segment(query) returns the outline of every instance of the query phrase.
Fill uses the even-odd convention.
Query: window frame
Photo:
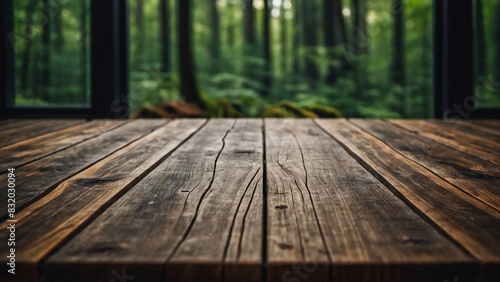
[[[91,104],[90,108],[36,107],[13,107],[14,91],[14,51],[6,36],[13,31],[14,9],[13,0],[1,0],[0,5],[0,32],[4,40],[0,47],[0,62],[3,74],[0,78],[0,118],[48,117],[81,118],[125,118],[129,116],[128,95],[128,0],[90,0],[91,40],[91,69],[90,74]],[[453,118],[500,118],[500,107],[475,107],[474,103],[473,39],[472,0],[433,0],[434,66],[433,88],[434,104],[434,118],[440,119]],[[465,107],[465,111],[459,111]]]
[[[474,95],[475,84],[474,79],[474,49],[473,44],[474,40],[473,21],[473,0],[433,0],[434,60],[434,118],[439,119],[457,118],[462,119],[471,119],[500,118],[500,107],[476,107],[477,99]]]
[[[128,64],[127,49],[128,35],[127,0],[117,0],[106,1],[98,0],[90,0],[90,25],[91,29],[90,36],[90,84],[91,98],[90,107],[66,107],[60,106],[38,107],[14,107],[15,87],[14,50],[8,39],[8,35],[13,32],[14,23],[14,0],[1,0],[0,5],[1,16],[0,25],[1,36],[5,39],[0,48],[0,64],[4,73],[0,79],[0,89],[2,89],[0,99],[0,118],[85,118],[89,119],[96,118],[128,118],[129,113],[128,100]]]

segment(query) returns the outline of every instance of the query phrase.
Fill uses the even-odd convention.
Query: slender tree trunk
[[[354,28],[353,26],[352,39],[352,51],[354,55],[359,55],[367,52],[368,44],[368,38],[366,26],[366,0],[353,0],[352,3],[353,9],[352,9]],[[356,88],[356,99],[363,99],[364,86],[366,79],[366,75],[365,66],[363,65],[363,61],[359,61],[353,62],[351,60],[350,65],[353,70],[353,72]]]
[[[263,82],[265,90],[263,92],[263,96],[268,96],[270,92],[271,83],[271,51],[270,46],[271,42],[270,21],[270,0],[264,0],[263,21],[263,55],[265,63],[265,73],[263,78]]]
[[[51,96],[52,96],[49,89],[51,84],[51,72],[50,68],[51,62],[51,21],[50,17],[47,17],[47,21],[42,29],[42,47],[41,62],[42,66],[41,83],[42,99],[48,102],[52,102]],[[44,7],[50,5],[50,0],[44,0]]]
[[[393,52],[392,59],[391,76],[393,84],[401,86],[402,89],[405,84],[405,75],[404,52],[404,24],[403,15],[404,11],[403,0],[394,0],[394,5],[395,9],[394,11],[393,34]],[[406,98],[404,92],[402,90],[397,93],[397,98],[400,102],[400,106],[398,112],[405,116],[405,112]]]
[[[54,21],[56,37],[55,42],[55,50],[58,52],[62,52],[62,51],[64,44],[64,39],[62,18],[62,14],[63,13],[59,12],[55,14],[55,18]]]
[[[494,71],[493,69],[494,75],[494,82],[496,83],[500,83],[500,29],[500,15],[500,2],[497,2],[496,6],[492,8],[496,11],[494,14],[497,15],[494,19],[494,34],[495,54],[495,58]],[[500,90],[496,89],[497,94]]]
[[[87,84],[88,80],[87,75],[87,59],[88,61],[87,54],[88,50],[87,41],[88,32],[87,28],[88,22],[87,17],[88,13],[87,6],[87,1],[81,1],[81,13],[80,17],[81,23],[81,30],[80,63],[80,72],[81,70],[80,79],[80,85],[82,88],[82,93],[86,96],[88,92],[88,88]]]
[[[136,64],[139,65],[143,63],[144,49],[145,38],[144,19],[144,4],[143,0],[136,0],[135,19],[137,31],[137,34],[135,60]]]
[[[19,77],[20,79],[20,89],[23,94],[28,97],[39,98],[36,96],[34,96],[34,92],[29,90],[29,74],[32,51],[33,43],[34,39],[32,37],[26,41],[24,49],[22,55],[22,60]],[[25,22],[26,34],[32,35],[33,30],[32,32],[33,15],[35,11],[36,6],[38,2],[37,0],[31,0],[26,7],[26,20]]]
[[[299,51],[301,43],[301,34],[302,36],[301,27],[302,27],[301,22],[302,18],[301,16],[300,1],[298,0],[294,0],[293,5],[293,16],[294,20],[293,39],[293,70],[295,74],[299,74],[301,71],[301,67],[299,57]]]
[[[349,46],[344,16],[343,17],[342,10],[342,0],[334,0],[333,3],[333,10],[334,24],[335,26],[334,31],[335,37],[334,35],[335,46],[338,46],[342,44],[346,46]],[[344,56],[340,58],[341,62],[341,71],[345,71],[349,70],[349,63],[346,57]]]
[[[334,54],[333,50],[336,44],[334,37],[335,35],[334,28],[335,24],[334,21],[334,17],[331,16],[334,10],[334,4],[335,0],[323,0],[323,9],[324,15],[323,13],[324,33],[324,43],[328,51],[329,57],[333,59],[334,58]],[[327,72],[326,81],[329,85],[335,83],[337,76],[335,72],[335,68],[333,66],[329,66]]]
[[[209,0],[209,8],[208,8],[210,24],[211,28],[212,37],[210,41],[210,52],[212,59],[218,59],[220,54],[220,19],[218,10],[217,5],[217,0]],[[216,66],[216,64],[213,65]]]
[[[486,49],[486,44],[485,33],[484,20],[483,5],[482,0],[476,0],[475,14],[476,26],[475,24],[476,30],[476,49],[477,71],[477,75],[482,76],[486,75],[486,60],[487,56]]]
[[[196,69],[194,63],[192,47],[192,32],[191,5],[191,0],[178,0],[178,10],[179,20],[178,24],[179,64],[179,70],[181,83],[180,88],[181,95],[186,102],[195,104],[204,109],[204,105],[199,92],[195,73]]]
[[[342,11],[343,9],[342,0],[334,0],[333,3],[333,15],[336,27],[335,33],[337,36],[337,42],[342,43],[348,43],[347,34],[344,16],[343,17]]]
[[[31,69],[32,67],[31,76],[31,84],[32,88],[31,91],[34,98],[43,98],[41,94],[42,90],[40,86],[42,84],[41,81],[41,71],[42,71],[40,67],[41,62],[41,58],[40,51],[35,51],[35,56],[34,54],[35,59],[32,64]]]
[[[368,47],[367,40],[368,38],[366,26],[367,26],[366,19],[366,0],[353,0],[352,2],[353,8],[353,12],[354,27],[352,35],[352,39],[356,54],[366,53]]]
[[[244,11],[243,15],[244,29],[244,40],[246,45],[253,47],[255,43],[254,28],[254,13],[253,0],[244,0]]]
[[[228,11],[226,14],[228,18],[227,34],[228,34],[227,38],[228,42],[228,46],[236,47],[235,46],[235,22],[234,15],[235,11],[233,3],[230,0],[227,4],[226,8]]]
[[[305,67],[306,75],[313,81],[317,80],[319,76],[319,72],[314,60],[310,58],[310,54],[315,55],[315,48],[317,44],[317,28],[315,18],[316,10],[314,1],[304,0],[302,2],[302,6],[303,14],[302,12],[303,31],[302,29],[305,47],[307,48],[305,62]]]
[[[287,20],[285,16],[286,10],[284,5],[284,1],[281,2],[280,13],[280,30],[281,50],[280,54],[281,58],[281,73],[284,74],[287,72],[288,68],[287,69],[288,53],[288,47],[287,30],[288,24]]]
[[[171,42],[170,35],[171,37],[170,16],[170,0],[160,0],[160,71],[165,73],[170,71],[170,48]]]
[[[429,55],[430,51],[429,40],[427,36],[430,32],[428,30],[428,23],[427,23],[429,19],[426,17],[422,17],[422,35],[423,33],[422,40],[422,67],[423,81],[427,82],[431,80],[430,74],[429,69],[430,71],[430,65],[429,61],[430,61]],[[427,118],[431,116],[432,95],[432,91],[430,91],[430,87],[425,83],[422,83],[422,88],[421,92],[423,96],[423,115],[419,118]]]

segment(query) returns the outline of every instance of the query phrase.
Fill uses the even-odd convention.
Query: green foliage
[[[318,116],[314,112],[307,110],[292,102],[288,101],[282,101],[277,104],[269,106],[263,111],[262,116],[265,117],[290,118],[317,118]]]
[[[342,117],[342,114],[337,109],[330,107],[316,104],[316,105],[309,106],[304,108],[306,110],[315,113],[318,117],[323,118],[337,118]]]
[[[198,82],[209,114],[215,117],[303,116],[389,117],[424,118],[432,116],[432,0],[404,0],[404,37],[406,82],[402,85],[393,85],[390,80],[394,11],[391,1],[383,0],[357,1],[366,7],[366,31],[360,32],[354,24],[353,0],[344,1],[346,42],[332,48],[322,45],[324,36],[321,1],[316,2],[318,9],[306,12],[316,21],[316,28],[305,32],[317,32],[319,44],[305,47],[301,19],[295,19],[295,1],[271,1],[271,41],[271,68],[269,72],[262,54],[263,16],[261,1],[255,1],[255,44],[245,42],[243,32],[244,13],[241,0],[217,1],[220,41],[217,45],[219,56],[212,57],[213,37],[208,10],[209,0],[193,0],[193,43]],[[37,5],[33,16],[28,13],[29,0],[15,1],[14,33],[18,36],[15,49],[16,105],[90,105],[90,33],[89,0],[79,1],[59,0],[58,17],[49,17],[51,25],[50,65],[42,66],[41,55],[45,47],[42,43],[43,24],[31,24],[32,34],[30,40],[22,39],[28,18],[43,19],[43,5]],[[162,47],[160,40],[159,0],[143,0],[144,15],[137,17],[136,1],[130,1],[129,27],[130,97],[131,113],[137,112],[144,107],[182,100],[179,93],[176,1],[170,1],[170,39],[169,52],[171,59],[168,71],[162,72],[159,65]],[[500,76],[497,60],[499,52],[497,30],[499,26],[496,13],[500,0],[483,1],[486,49],[486,75],[477,78],[481,106],[500,105],[500,87],[490,87],[497,84]],[[304,68],[306,60],[314,63],[320,72],[318,78],[310,78]],[[44,67],[50,70],[50,81],[48,89],[41,89],[41,76]],[[329,69],[335,72],[335,80],[332,84],[326,80]],[[270,76],[272,83],[267,87],[263,82],[263,76]],[[48,90],[51,99],[45,99],[40,94],[42,90]],[[29,71],[24,75],[27,85],[20,85],[25,67]],[[60,20],[62,30],[59,35],[55,27]],[[489,81],[490,86],[482,86],[480,78]],[[278,16],[280,3],[287,3]],[[57,44],[60,34],[62,46]],[[22,60],[26,54],[29,60]]]

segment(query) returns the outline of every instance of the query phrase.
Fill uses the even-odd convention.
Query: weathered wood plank
[[[408,130],[416,132],[421,135],[460,150],[469,154],[477,156],[500,165],[500,145],[494,142],[474,135],[468,134],[457,129],[444,127],[430,121],[410,120],[387,120],[390,122]]]
[[[446,127],[450,127],[464,132],[473,135],[479,136],[479,137],[488,139],[494,142],[500,143],[500,124],[498,127],[490,126],[483,125],[482,123],[477,123],[473,121],[467,120],[448,120],[446,121],[434,120],[432,121]]]
[[[329,277],[324,265],[333,264],[333,281],[434,281],[443,281],[453,268],[450,264],[460,265],[469,271],[468,275],[478,275],[479,271],[473,259],[422,219],[402,201],[367,171],[334,140],[310,120],[266,120],[266,145],[268,176],[268,251],[269,281],[300,278],[299,274],[293,272],[295,264],[307,277],[307,281],[327,281]],[[427,269],[421,269],[415,265],[435,265]],[[419,274],[410,278],[401,276]]]
[[[147,135],[137,140],[67,180],[59,185],[47,195],[17,214],[16,235],[16,259],[18,274],[14,277],[19,281],[36,281],[37,270],[38,264],[58,247],[86,225],[169,156],[173,151],[192,135],[204,124],[205,120],[175,120]],[[6,271],[5,256],[6,251],[3,244],[1,248],[0,279],[5,278]],[[0,236],[5,239],[8,234],[6,230],[7,222],[2,222]],[[126,224],[137,224],[144,228],[148,221],[138,222],[130,219]],[[106,248],[95,246],[91,252],[106,252]],[[136,195],[136,199],[154,198],[154,194],[148,195]],[[67,273],[69,278],[64,281],[75,279],[74,273]],[[113,278],[112,274],[108,270],[106,282]],[[116,229],[110,236],[118,236]]]
[[[224,138],[224,146],[218,157],[212,182],[196,211],[196,216],[176,249],[167,262],[165,272],[167,281],[257,281],[261,279],[261,267],[262,251],[261,247],[262,229],[262,202],[252,201],[251,197],[256,193],[262,194],[263,190],[262,183],[263,149],[262,120],[238,120],[234,126]],[[245,216],[246,211],[254,208],[253,218]],[[244,267],[239,269],[242,273],[235,270],[236,263],[243,263]],[[245,220],[249,221],[244,229],[235,226],[244,224]],[[226,264],[233,265],[231,270],[226,272]],[[201,269],[192,268],[193,264],[202,265]],[[211,267],[203,266],[206,262]],[[227,257],[230,251],[232,256]]]
[[[1,126],[6,125],[15,121],[15,119],[1,119],[0,122],[0,128],[1,130]]]
[[[267,198],[267,242],[268,274],[265,281],[292,281],[297,278],[297,274],[292,267],[296,264],[298,271],[307,275],[308,281],[325,281],[329,280],[331,262],[321,226],[317,214],[316,208],[319,209],[320,215],[323,207],[315,207],[313,199],[317,202],[320,191],[315,187],[309,187],[300,147],[293,131],[292,121],[272,120],[266,119],[265,127],[266,135]]]
[[[1,120],[0,123],[0,133],[3,137],[4,132],[15,128],[21,128],[24,126],[29,125],[35,122],[36,122],[36,120],[22,119],[10,119],[6,120]]]
[[[117,121],[106,120],[102,121],[93,121],[36,137],[7,146],[0,149],[0,159],[2,159],[0,166],[0,172],[4,172],[11,167],[18,167],[69,147],[78,143],[100,135],[105,132],[121,125],[125,124],[125,121]]]
[[[18,188],[16,192],[16,208],[18,212],[23,208],[47,193],[61,182],[83,169],[88,167],[108,155],[166,123],[166,120],[138,120],[129,122],[125,125],[104,133],[101,135],[68,148],[26,165],[16,171],[17,178],[16,183]],[[5,220],[7,216],[7,193],[0,193],[0,219]],[[0,185],[0,191],[5,192],[9,183],[3,181]]]
[[[500,177],[500,166],[494,164],[483,159],[449,147],[435,141],[380,120],[365,120],[353,119],[352,122],[370,134],[376,137],[406,157],[420,164],[456,186],[452,191],[462,198],[487,211],[491,211],[492,207],[497,210],[492,213],[500,216]],[[481,200],[483,203],[477,203]]]
[[[245,203],[251,204],[256,202],[240,199],[250,195],[251,190],[258,192],[259,167],[263,161],[258,157],[260,150],[258,142],[260,132],[247,135],[243,132],[238,133],[238,129],[246,124],[230,120],[211,120],[201,131],[177,150],[170,157],[122,197],[90,225],[47,261],[46,267],[47,275],[57,281],[64,281],[67,277],[76,278],[80,281],[108,281],[111,268],[120,269],[124,267],[140,281],[159,281],[163,278],[174,278],[182,274],[186,275],[187,281],[204,277],[203,280],[212,281],[214,277],[222,279],[225,249],[231,236],[227,232],[240,213],[248,207],[240,206]],[[256,272],[260,262],[260,246],[250,246],[250,242],[258,242],[258,238],[251,238],[247,243],[242,241],[241,250],[247,252],[245,261],[251,261],[250,268]],[[209,221],[210,215],[219,218],[204,235],[199,233],[203,224],[199,221],[200,217]],[[233,140],[232,134],[253,140],[252,147],[239,147]],[[196,256],[187,264],[183,260],[196,250],[200,252],[200,256]],[[216,203],[225,209],[219,212],[205,208]],[[198,245],[193,239],[207,241],[214,246]],[[228,161],[234,158],[241,160],[236,165]],[[221,196],[223,192],[231,193],[234,198]],[[229,180],[232,185],[224,185],[223,180]],[[170,273],[172,265],[180,267]],[[235,210],[234,203],[239,205],[240,209]],[[222,178],[226,174],[233,179]],[[228,246],[226,250],[231,250],[235,246]],[[144,222],[149,222],[145,229]],[[230,263],[230,256],[225,262]],[[250,272],[242,276],[250,276]],[[259,260],[255,260],[258,253]],[[213,251],[218,254],[209,254]]]
[[[9,123],[1,125],[0,130],[0,147],[2,147],[16,143],[25,140],[73,126],[84,123],[84,120],[11,120]]]
[[[467,122],[473,124],[480,125],[484,127],[494,129],[498,131],[500,131],[500,121],[498,120],[488,119],[490,120],[467,120]]]
[[[373,136],[368,134],[346,121],[332,120],[317,120],[318,124],[334,138],[340,142],[361,164],[412,207],[423,217],[427,219],[465,248],[485,265],[489,264],[495,267],[500,267],[500,240],[500,217],[492,215],[462,199],[452,192],[454,188],[450,184],[414,162],[404,157]]]

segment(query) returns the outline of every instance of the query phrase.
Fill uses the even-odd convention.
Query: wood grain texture
[[[472,155],[477,156],[500,165],[500,144],[478,136],[466,133],[455,128],[445,127],[431,121],[409,120],[390,120],[388,121],[408,130],[415,132],[423,136],[437,141]]]
[[[483,263],[490,263],[498,267],[500,266],[500,241],[495,238],[500,238],[500,218],[492,215],[466,201],[452,192],[455,188],[448,183],[431,172],[412,161],[404,157],[376,138],[368,134],[345,120],[317,120],[318,124],[328,133],[342,144],[360,163],[394,192],[398,195],[423,217],[427,219],[462,246],[470,253]]]
[[[217,159],[214,168],[213,180],[198,206],[195,212],[196,216],[175,251],[169,258],[165,270],[167,281],[256,281],[261,279],[262,237],[262,201],[258,201],[260,197],[252,199],[256,193],[262,195],[263,144],[262,121],[258,120],[243,120],[239,119],[223,139],[223,146]],[[233,268],[238,264],[246,266],[238,270]],[[232,265],[232,270],[226,271],[226,264]],[[254,213],[245,215],[252,208]],[[192,266],[201,265],[201,269]]]
[[[298,265],[308,281],[325,281],[329,279],[327,265],[333,264],[332,281],[431,281],[436,278],[442,281],[452,269],[446,266],[453,263],[464,266],[472,277],[477,276],[479,271],[473,259],[417,215],[366,170],[335,141],[310,120],[266,120],[266,144],[268,175],[268,249],[269,281],[300,278],[299,274],[294,274],[294,265]],[[426,271],[412,265],[434,265]]]
[[[435,141],[380,120],[362,120],[356,119],[351,121],[365,131],[381,140],[386,144],[406,157],[420,164],[452,184],[456,186],[455,193],[459,196],[477,206],[500,217],[500,178],[500,166],[480,158],[455,149]],[[492,208],[497,210],[492,212]],[[478,200],[484,203],[478,203]]]
[[[295,281],[375,282],[412,281],[497,281],[500,274],[500,232],[499,161],[494,157],[500,150],[498,121],[461,121],[458,125],[448,121],[391,121],[381,120],[214,119],[208,120],[178,120],[94,121],[36,134],[0,149],[0,272],[0,281],[124,281],[156,281]],[[9,235],[6,218],[6,168],[16,166],[17,201],[16,228],[16,276],[7,275],[7,239]],[[38,122],[22,120],[0,121],[0,134],[29,127],[36,131]]]
[[[0,172],[4,172],[9,168],[13,167],[17,168],[29,162],[31,162],[89,139],[96,137],[103,133],[126,123],[125,121],[118,121],[104,120],[102,121],[93,121],[36,137],[7,146],[0,149],[0,159],[2,159],[0,166]]]
[[[23,208],[44,195],[54,188],[61,182],[83,169],[88,167],[119,149],[166,123],[164,120],[138,120],[104,133],[103,134],[28,164],[16,170],[17,179],[16,184],[19,188],[16,192],[16,208],[18,212]],[[4,221],[7,217],[7,192],[6,194],[8,182],[1,182],[0,187],[0,219]]]
[[[25,140],[73,126],[84,123],[84,120],[11,120],[9,121],[4,121],[0,126],[0,147],[2,147],[13,144],[17,142]]]
[[[432,121],[446,127],[451,127],[469,134],[475,135],[479,137],[487,139],[500,144],[500,124],[496,125],[497,126],[488,125],[469,120],[449,120],[445,121],[435,120]]]
[[[488,119],[490,120],[467,120],[467,122],[475,125],[479,125],[485,127],[498,130],[499,132],[500,130],[500,121],[498,120]]]
[[[92,220],[164,160],[174,150],[199,129],[204,124],[205,120],[175,120],[132,143],[65,181],[44,197],[17,214],[16,250],[17,266],[20,273],[14,277],[19,281],[24,281],[37,273],[36,269],[41,261],[63,243]],[[5,277],[6,273],[5,254],[5,245],[1,245],[1,266],[0,279]],[[7,222],[2,222],[0,236],[5,239],[8,234],[6,230]],[[105,252],[106,249],[95,248],[93,252]],[[110,276],[107,281],[114,277]]]
[[[119,269],[126,267],[128,272],[137,276],[138,281],[159,281],[163,278],[174,282],[180,276],[186,281],[202,279],[208,281],[222,280],[231,281],[232,271],[224,272],[225,262],[232,265],[234,260],[234,244],[241,245],[239,259],[252,270],[241,277],[249,277],[260,268],[261,250],[260,243],[259,220],[235,223],[246,218],[240,213],[256,213],[263,203],[256,203],[262,162],[261,133],[258,121],[250,122],[227,120],[211,120],[204,128],[176,151],[163,163],[122,197],[90,225],[47,261],[46,268],[47,276],[63,282],[66,277],[78,277],[79,281],[109,281],[108,273],[114,268]],[[251,238],[241,234],[238,240],[232,241],[232,234],[242,231],[233,228],[244,225]],[[196,244],[197,240],[204,242],[209,244]],[[214,211],[214,205],[222,209]],[[144,221],[150,222],[145,229]],[[253,195],[255,200],[247,199]],[[203,220],[211,222],[208,226]]]

